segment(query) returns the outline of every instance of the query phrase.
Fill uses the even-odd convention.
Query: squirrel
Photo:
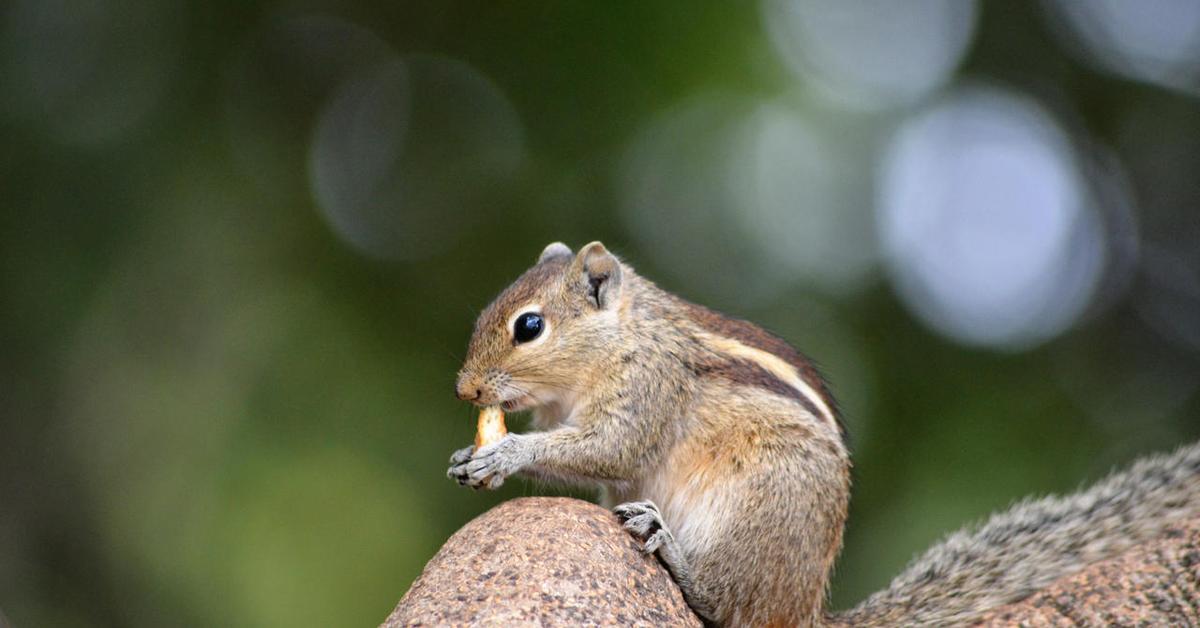
[[[535,263],[479,315],[456,386],[457,397],[481,406],[499,405],[509,412],[532,410],[532,433],[510,433],[496,444],[454,452],[447,475],[464,485],[495,489],[511,475],[600,488],[602,505],[611,508],[648,553],[656,554],[679,586],[689,606],[711,626],[948,625],[968,623],[993,607],[1019,600],[1059,578],[1159,535],[1168,525],[1200,516],[1200,443],[1168,455],[1148,458],[1078,494],[1025,501],[972,530],[956,532],[915,560],[886,588],[849,610],[833,614],[824,608],[829,578],[841,546],[851,487],[851,462],[836,404],[813,364],[783,340],[746,321],[731,318],[671,294],[638,274],[596,241],[575,253],[558,241],[547,246]]]

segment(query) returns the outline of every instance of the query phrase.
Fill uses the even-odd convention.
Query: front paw
[[[473,452],[471,459],[462,465],[465,478],[464,484],[477,488],[497,489],[504,483],[505,479],[526,467],[534,461],[527,436],[510,433],[498,442]]]
[[[642,551],[649,554],[656,552],[664,544],[673,539],[671,533],[667,528],[658,507],[651,501],[646,500],[635,502],[630,502],[618,505],[613,510],[622,523],[623,527],[642,543]]]
[[[466,485],[468,479],[467,464],[470,460],[475,450],[475,446],[470,446],[458,450],[453,453],[449,461],[451,466],[447,469],[447,476],[456,481],[461,485]]]

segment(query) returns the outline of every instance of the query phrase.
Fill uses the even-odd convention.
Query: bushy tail
[[[853,625],[952,625],[971,621],[989,609],[1020,600],[1059,579],[1093,563],[1117,556],[1131,547],[1160,536],[1166,527],[1185,520],[1200,518],[1200,442],[1180,448],[1172,454],[1151,456],[1077,494],[1024,501],[1007,511],[993,516],[978,529],[957,531],[910,564],[885,590],[875,593],[857,607],[833,618]]]

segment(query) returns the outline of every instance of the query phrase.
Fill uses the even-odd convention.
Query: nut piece
[[[475,444],[477,450],[481,448],[498,442],[508,433],[504,421],[504,414],[499,406],[490,406],[482,409],[479,416]]]

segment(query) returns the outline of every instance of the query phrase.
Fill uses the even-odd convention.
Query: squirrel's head
[[[545,248],[535,264],[498,296],[479,316],[455,387],[458,398],[480,405],[502,405],[506,411],[519,411],[563,400],[576,391],[598,361],[612,349],[612,341],[619,337],[619,315],[624,299],[621,262],[598,241],[588,244],[575,254],[563,243],[555,242]]]

